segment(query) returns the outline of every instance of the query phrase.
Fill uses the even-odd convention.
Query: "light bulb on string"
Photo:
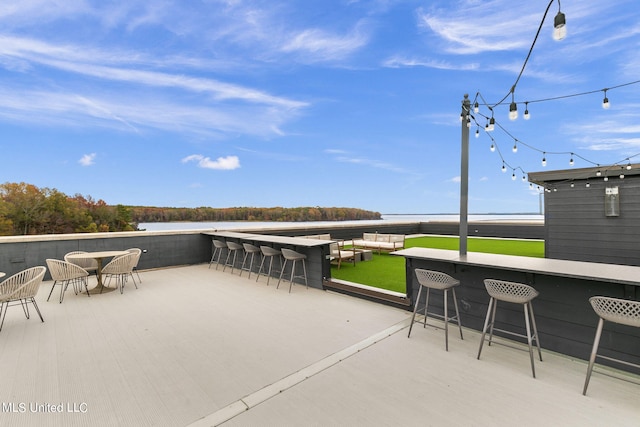
[[[506,167],[504,163],[504,161],[501,169],[501,170],[504,174],[506,171]]]
[[[474,104],[473,110],[474,108],[474,113],[478,113],[479,111],[479,103],[476,101]]]
[[[602,173],[601,172],[600,170],[597,170],[596,175],[598,177],[600,177]]]
[[[573,153],[572,153],[570,158],[569,165],[572,166],[574,165]]]
[[[512,178],[511,178],[514,182],[516,179],[516,175],[514,171],[512,174]]]
[[[574,182],[572,181],[571,180],[570,187],[572,188],[576,187],[575,186]]]
[[[627,170],[631,170],[632,168],[631,164],[629,163],[626,167]]]
[[[494,131],[495,127],[495,120],[492,116],[489,121],[489,125],[488,126],[487,131],[490,131],[488,132]]]
[[[608,176],[605,176],[603,179],[603,181],[607,182],[609,180]]]
[[[492,143],[490,147],[490,151],[492,152],[495,152],[496,148],[494,144]]]
[[[621,167],[621,171],[619,177],[620,179],[624,179],[625,178],[624,171],[624,167]]]
[[[530,118],[530,114],[528,108],[528,102],[525,102],[525,109],[523,117],[525,120],[529,120]]]
[[[512,149],[513,153],[517,153],[518,149],[517,144],[517,139],[514,143],[514,145]]]
[[[518,117],[517,105],[513,100],[510,105],[509,112],[509,119],[512,121],[516,120]]]
[[[590,184],[588,180],[585,185],[586,188],[589,188],[590,186]]]
[[[543,155],[542,162],[541,162],[543,167],[545,167],[547,163],[545,155],[547,154],[545,153],[543,153]]]
[[[604,89],[604,98],[602,104],[602,108],[604,109],[608,109],[610,108],[610,104],[609,100],[607,96],[607,89]]]
[[[479,138],[480,134],[479,129],[478,127],[475,133],[475,137],[478,138]]]
[[[526,177],[523,173],[522,180],[524,182],[526,182]]]
[[[554,19],[553,39],[557,41],[563,40],[566,36],[566,19],[564,14],[560,10],[557,14]]]

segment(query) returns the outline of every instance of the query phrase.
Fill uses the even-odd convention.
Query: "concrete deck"
[[[0,338],[0,425],[23,426],[165,426],[346,425],[389,426],[490,425],[637,426],[640,421],[640,386],[595,373],[586,396],[581,395],[587,363],[543,351],[544,362],[536,362],[537,379],[531,377],[528,354],[503,346],[484,347],[481,361],[476,359],[479,333],[465,329],[462,342],[453,328],[447,353],[444,349],[443,330],[415,328],[407,340],[408,312],[347,296],[296,285],[289,295],[287,284],[276,291],[275,280],[267,287],[264,280],[209,269],[205,265],[140,272],[143,280],[138,289],[128,284],[123,295],[116,292],[88,297],[68,291],[63,304],[58,304],[58,287],[49,303],[45,301],[52,283],[43,283],[37,300],[46,322],[42,323],[34,312],[28,321],[19,307],[10,307]]]

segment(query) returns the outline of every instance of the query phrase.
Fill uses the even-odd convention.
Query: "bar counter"
[[[489,300],[483,280],[489,278],[524,283],[534,287],[540,294],[533,302],[540,339],[540,343],[543,348],[587,360],[593,341],[598,319],[589,302],[589,297],[598,295],[636,300],[640,300],[640,267],[633,266],[470,252],[461,256],[458,251],[421,248],[409,248],[391,253],[405,258],[407,296],[412,300],[411,309],[417,295],[418,287],[414,272],[416,268],[430,269],[446,273],[460,280],[457,292],[463,326],[481,331]],[[601,347],[607,349],[611,355],[634,363],[640,363],[640,331],[636,328],[605,323]],[[505,304],[498,310],[497,321],[510,326],[506,329],[524,329],[521,307],[516,305],[512,307]],[[436,310],[442,311],[442,297],[435,293],[429,303],[436,303]],[[633,368],[616,366],[634,373]]]

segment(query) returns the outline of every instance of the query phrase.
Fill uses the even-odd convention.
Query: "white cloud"
[[[319,29],[305,29],[293,35],[292,39],[282,46],[282,52],[294,52],[301,53],[305,59],[313,62],[326,61],[341,59],[349,55],[363,46],[368,42],[368,37],[357,27],[351,33],[344,35],[338,35]]]
[[[95,164],[96,153],[89,153],[91,154],[86,154],[82,156],[78,162],[79,163],[83,166],[90,166],[94,164]]]
[[[201,155],[197,154],[193,154],[182,159],[182,163],[195,162],[202,168],[218,170],[232,170],[240,168],[240,164],[238,156],[232,156],[220,157],[215,160],[212,160],[208,157]]]

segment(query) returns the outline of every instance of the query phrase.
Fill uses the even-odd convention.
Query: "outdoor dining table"
[[[96,252],[88,252],[69,255],[69,259],[95,259],[98,265],[97,272],[97,279],[98,283],[97,286],[89,290],[89,294],[95,294],[99,293],[108,292],[115,290],[117,288],[111,288],[104,286],[102,280],[102,276],[103,260],[106,258],[110,258],[125,255],[130,252],[124,251],[98,251]]]

